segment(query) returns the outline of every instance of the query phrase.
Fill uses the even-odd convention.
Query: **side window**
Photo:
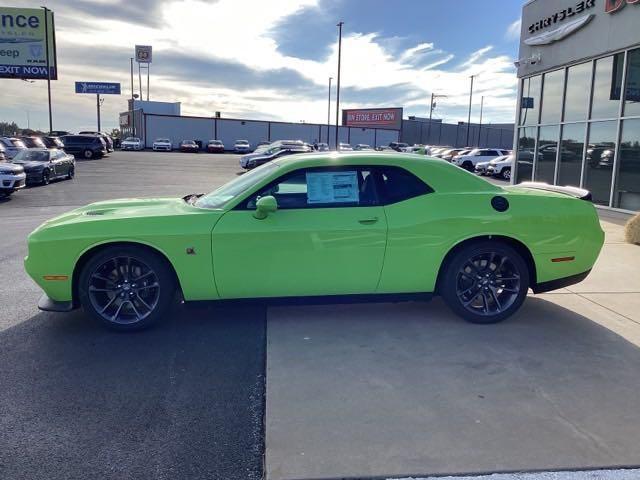
[[[257,200],[261,197],[270,195],[277,199],[278,209],[297,209],[372,206],[377,204],[375,177],[370,168],[350,167],[343,168],[320,168],[302,169],[288,174],[266,187],[257,194],[250,197],[246,204],[245,209],[255,209]]]
[[[434,192],[434,190],[414,175],[403,168],[386,166],[388,167],[379,167],[378,171],[380,174],[379,183],[380,199],[384,205],[396,203],[412,198]]]

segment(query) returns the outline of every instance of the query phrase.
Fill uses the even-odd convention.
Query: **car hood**
[[[32,170],[41,169],[45,167],[47,163],[45,162],[39,162],[32,161],[23,163],[19,164],[15,164],[24,168],[24,170]]]
[[[14,174],[19,174],[24,172],[24,168],[20,165],[9,163],[2,162],[1,164],[0,162],[0,172],[10,172]]]
[[[121,199],[97,202],[71,211],[51,219],[42,224],[37,230],[72,224],[100,222],[122,220],[133,220],[152,217],[168,217],[215,211],[199,208],[186,203],[182,198],[172,198]]]

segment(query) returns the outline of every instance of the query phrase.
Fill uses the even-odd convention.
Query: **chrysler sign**
[[[342,122],[343,126],[353,127],[370,128],[397,130],[401,129],[403,108],[385,108],[383,109],[354,109],[342,111]]]

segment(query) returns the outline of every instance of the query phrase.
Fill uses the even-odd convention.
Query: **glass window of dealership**
[[[517,139],[518,159],[514,183],[531,180],[559,185],[580,186],[591,191],[594,203],[613,208],[632,211],[640,211],[640,47],[622,51],[521,79],[521,94]]]

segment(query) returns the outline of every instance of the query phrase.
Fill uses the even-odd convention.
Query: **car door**
[[[51,177],[54,178],[63,175],[63,166],[58,152],[49,151],[49,164],[51,173]]]
[[[387,226],[384,210],[377,200],[376,187],[371,168],[350,166],[301,169],[286,174],[246,199],[234,209],[224,214],[213,230],[212,246],[214,275],[219,295],[223,298],[306,296],[375,293],[380,276],[386,244]],[[275,197],[278,203],[278,210],[261,220],[254,218],[256,200],[267,195]]]

